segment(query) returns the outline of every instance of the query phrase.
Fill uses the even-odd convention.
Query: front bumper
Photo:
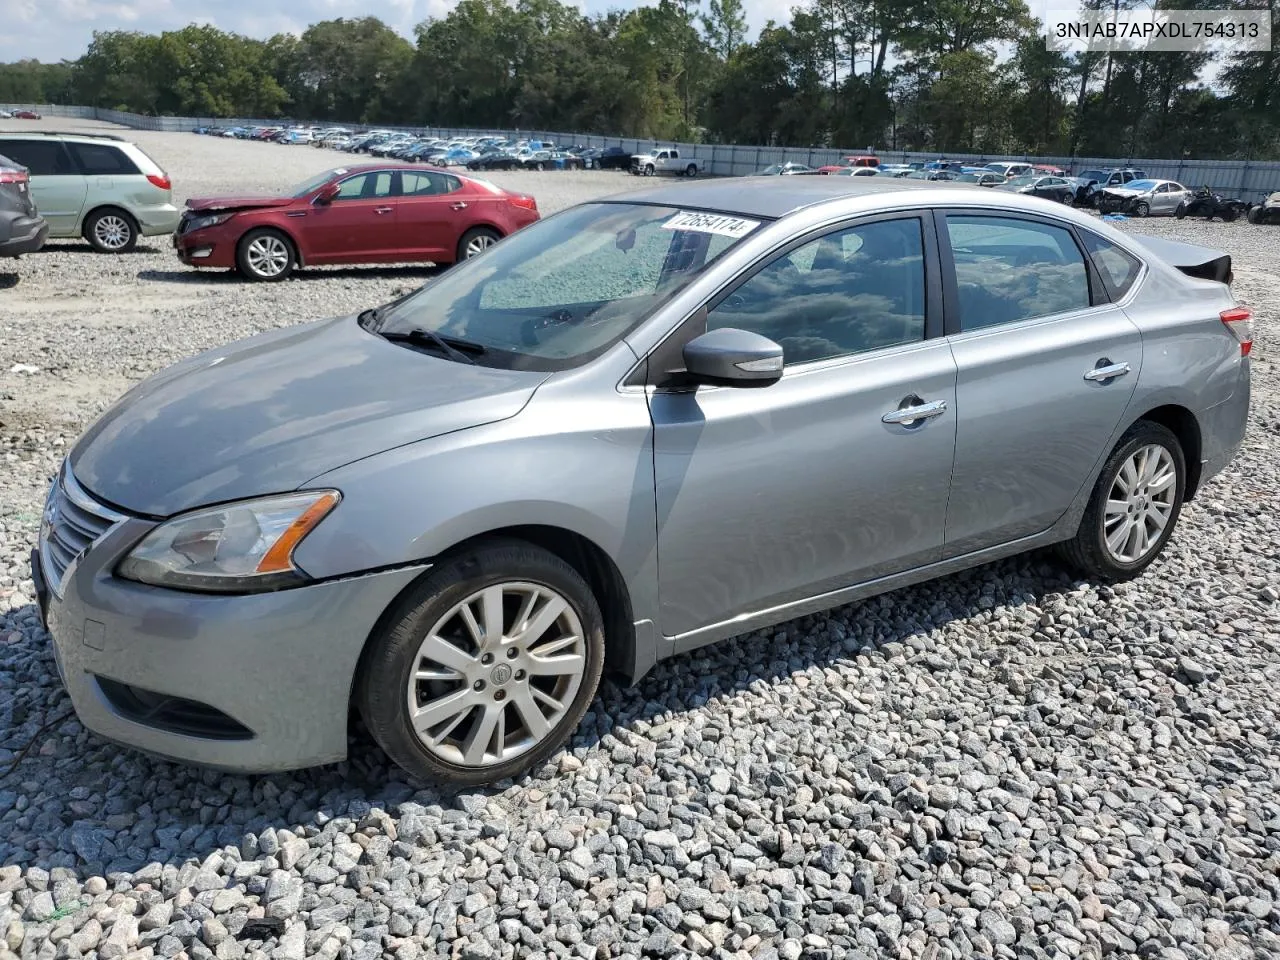
[[[16,219],[11,225],[11,233],[8,239],[0,243],[0,257],[12,257],[36,252],[42,248],[48,235],[49,225],[42,217]]]
[[[161,756],[236,772],[273,772],[334,762],[346,757],[350,691],[364,643],[384,610],[425,567],[402,568],[269,593],[233,596],[200,594],[153,587],[115,578],[111,572],[121,557],[154,523],[130,518],[115,526],[71,564],[61,584],[60,598],[43,579],[38,555],[33,551],[33,571],[40,608],[53,641],[58,668],[82,725],[106,739]]]
[[[183,263],[190,266],[229,269],[235,268],[235,240],[224,235],[215,227],[186,233],[174,233],[172,241],[176,254]]]

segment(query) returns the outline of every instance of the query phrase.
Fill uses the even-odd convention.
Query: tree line
[[[29,60],[0,65],[0,102],[74,103],[155,115],[276,118],[362,123],[554,130],[683,141],[1015,154],[1280,159],[1280,51],[1212,58],[1203,53],[1065,55],[1050,50],[1023,0],[802,0],[784,25],[771,21],[749,42],[742,0],[674,0],[591,16],[556,0],[462,0],[447,16],[419,23],[412,43],[374,17],[322,21],[302,32],[257,40],[199,24],[156,35],[121,31],[98,32],[81,58],[52,65]],[[1087,0],[1086,7],[1122,8],[1131,0]],[[1223,0],[1180,0],[1178,6],[1222,7]],[[1200,80],[1210,69],[1219,77],[1212,88]],[[1275,0],[1271,4],[1275,36],[1280,37]]]

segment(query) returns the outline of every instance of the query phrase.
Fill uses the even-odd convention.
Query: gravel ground
[[[1280,723],[1275,696],[1280,669],[1280,377],[1280,230],[1221,223],[1146,221],[1144,231],[1227,248],[1237,259],[1237,293],[1258,312],[1252,424],[1241,457],[1190,506],[1165,557],[1136,583],[1106,588],[1073,580],[1040,555],[1020,558],[740,638],[661,665],[634,690],[604,689],[566,753],[531,777],[487,791],[451,795],[406,784],[367,739],[357,735],[349,763],[284,777],[231,777],[149,758],[99,741],[71,719],[34,606],[27,562],[46,485],[65,449],[96,413],[134,381],[185,355],[262,329],[375,304],[430,275],[425,269],[316,269],[278,286],[254,286],[186,270],[158,239],[130,257],[105,258],[66,242],[0,271],[0,948],[28,957],[352,958],[627,957],[1087,957],[1234,958],[1280,956]],[[179,196],[280,187],[337,162],[330,152],[139,132],[136,137],[173,175]],[[621,175],[549,173],[493,177],[534,191],[544,211],[629,185]]]

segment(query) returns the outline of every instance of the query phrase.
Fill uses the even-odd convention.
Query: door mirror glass
[[[782,346],[764,336],[741,329],[725,327],[708,331],[687,343],[683,349],[683,357],[688,377],[697,384],[743,387],[761,387],[773,384],[782,376],[784,364]]]

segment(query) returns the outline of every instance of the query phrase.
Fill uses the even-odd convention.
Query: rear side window
[[[136,175],[140,172],[131,159],[121,150],[115,147],[99,144],[67,143],[67,147],[78,162],[82,172],[86,175]]]
[[[458,189],[461,184],[457,178],[449,175],[433,172],[401,172],[401,195],[406,196],[426,196],[447,194]]]
[[[961,331],[968,331],[1086,308],[1091,304],[1085,259],[1069,230],[1041,222],[990,216],[947,215],[946,221],[955,266]]]
[[[0,140],[0,151],[19,164],[28,168],[29,174],[33,176],[68,175],[77,173],[62,143],[53,139],[25,140]]]
[[[1087,231],[1081,231],[1081,236],[1085,247],[1093,261],[1108,294],[1113,301],[1120,299],[1131,289],[1141,270],[1141,262],[1135,257],[1114,244]]]

